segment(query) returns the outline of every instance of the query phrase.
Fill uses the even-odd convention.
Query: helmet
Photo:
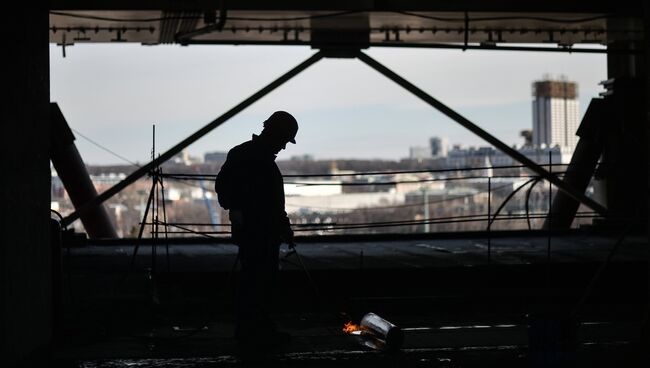
[[[290,142],[295,144],[295,137],[297,133],[298,129],[298,124],[296,120],[292,115],[287,112],[283,111],[276,111],[263,123],[265,130],[273,131],[273,133],[284,137]]]

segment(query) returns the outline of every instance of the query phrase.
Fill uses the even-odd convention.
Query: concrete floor
[[[279,327],[293,335],[291,342],[258,362],[243,361],[233,340],[232,289],[237,276],[231,273],[237,248],[224,244],[171,245],[169,270],[164,246],[159,246],[153,282],[150,278],[151,246],[141,247],[134,269],[127,267],[134,247],[129,244],[100,244],[72,249],[64,257],[64,311],[55,356],[60,366],[81,367],[198,367],[254,365],[307,366],[420,366],[424,367],[555,366],[564,361],[569,366],[635,366],[647,349],[640,348],[643,323],[647,329],[648,247],[642,238],[628,238],[575,318],[577,328],[576,347],[564,352],[538,346],[540,330],[531,326],[532,316],[566,314],[578,301],[616,239],[581,234],[551,238],[551,264],[547,264],[548,238],[541,236],[490,238],[491,260],[487,264],[487,239],[420,239],[353,242],[299,242],[298,249],[318,288],[316,292],[293,255],[282,266],[276,316]],[[376,312],[404,329],[406,341],[398,353],[374,349],[364,339],[341,332],[344,322],[358,321],[366,312]],[[542,319],[553,325],[555,318]]]

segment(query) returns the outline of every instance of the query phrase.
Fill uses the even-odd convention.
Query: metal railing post
[[[548,215],[547,219],[548,223],[548,229],[547,252],[547,262],[550,266],[551,250],[551,238],[552,232],[551,234],[552,228],[551,224],[552,218],[552,183],[549,182],[548,209]],[[549,150],[549,173],[552,173],[552,152],[553,151]]]
[[[429,233],[430,231],[429,216],[430,218],[429,207],[428,195],[428,191],[427,187],[422,189],[424,204],[424,222],[425,220],[424,227],[424,231],[425,233]]]

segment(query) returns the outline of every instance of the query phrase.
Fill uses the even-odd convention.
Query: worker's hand
[[[282,235],[282,239],[284,243],[289,244],[293,244],[294,242],[294,234],[290,226],[287,226]]]

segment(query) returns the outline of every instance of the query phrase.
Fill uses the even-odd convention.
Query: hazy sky
[[[67,58],[62,58],[62,48],[52,45],[50,50],[51,80],[51,100],[57,102],[71,127],[132,161],[149,161],[152,123],[156,123],[157,149],[161,153],[240,102],[315,52],[307,47],[249,46],[142,46],[134,44],[77,45],[66,48]],[[396,159],[408,156],[408,147],[427,145],[430,136],[445,136],[451,144],[484,145],[483,141],[358,60],[325,58],[189,147],[190,154],[202,156],[205,151],[225,151],[261,130],[261,122],[275,110],[288,110],[298,119],[300,126],[296,145],[290,145],[280,154],[279,159],[309,153],[319,159],[336,158],[381,158]],[[434,49],[376,48],[367,53],[508,144],[521,143],[520,130],[532,128],[531,83],[547,74],[554,78],[562,74],[579,84],[581,116],[589,103],[603,88],[597,84],[606,78],[606,57],[602,55],[529,52],[438,50]],[[77,136],[77,145],[85,162],[92,164],[125,163]]]

